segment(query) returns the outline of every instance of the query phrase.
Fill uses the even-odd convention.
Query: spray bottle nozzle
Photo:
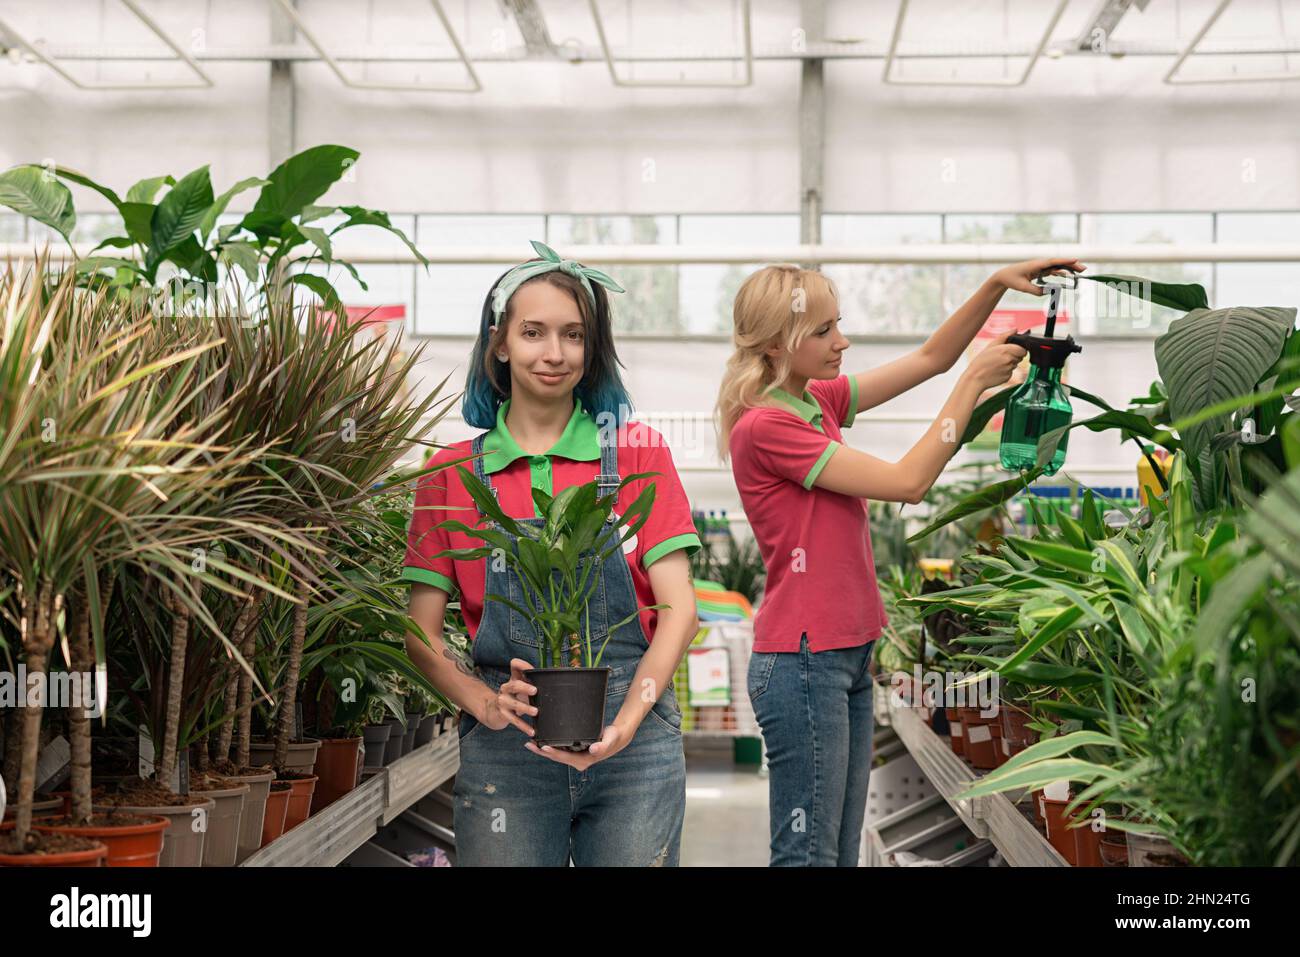
[[[1044,368],[1062,368],[1071,354],[1081,352],[1083,348],[1070,336],[1060,338],[1032,335],[1026,331],[1009,336],[1006,341],[1026,349],[1031,364]]]

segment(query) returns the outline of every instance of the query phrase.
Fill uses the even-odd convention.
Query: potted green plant
[[[442,522],[438,527],[459,532],[484,543],[481,547],[448,550],[440,554],[464,561],[499,556],[522,581],[524,605],[490,593],[484,599],[502,603],[521,616],[538,638],[539,665],[523,675],[538,691],[529,701],[539,711],[534,720],[535,743],[573,751],[582,751],[601,738],[609,671],[599,664],[610,635],[635,618],[643,608],[611,625],[600,643],[589,627],[588,603],[600,580],[601,565],[612,557],[622,562],[622,545],[643,527],[653,506],[655,486],[650,482],[620,517],[613,514],[619,491],[629,483],[657,473],[639,473],[623,478],[613,493],[602,497],[595,482],[569,487],[554,496],[532,489],[541,523],[519,523],[505,514],[489,489],[464,467],[457,467],[460,478],[479,510],[492,524],[477,529],[455,520]]]

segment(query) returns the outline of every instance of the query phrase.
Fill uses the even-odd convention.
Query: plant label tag
[[[951,737],[963,737],[963,728],[961,723],[957,722],[951,722],[950,727]]]
[[[1008,739],[1004,737],[1002,740],[1002,750],[1004,754],[1009,756],[1011,754],[1010,743]]]
[[[70,775],[70,746],[68,740],[61,735],[51,740],[40,752],[36,771],[37,791],[47,792],[61,785]]]
[[[969,730],[968,740],[973,744],[984,743],[982,742],[990,741],[992,736],[989,727],[985,725],[973,725]]]

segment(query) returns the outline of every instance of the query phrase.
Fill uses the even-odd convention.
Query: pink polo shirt
[[[653,563],[670,552],[684,548],[689,555],[701,548],[690,507],[664,436],[643,423],[629,422],[618,430],[618,468],[621,476],[654,471],[661,474],[624,485],[616,504],[616,512],[623,514],[649,482],[657,487],[650,517],[635,536],[624,543],[624,553],[640,608],[656,604],[648,570]],[[452,596],[459,595],[468,634],[473,639],[482,620],[486,576],[485,559],[466,561],[436,556],[445,549],[476,548],[483,543],[462,533],[435,528],[441,522],[455,519],[473,527],[480,523],[478,512],[454,467],[425,476],[417,485],[402,578],[439,587]],[[588,442],[567,442],[567,451],[583,456],[582,460],[559,454],[520,457],[489,476],[498,490],[500,506],[510,517],[523,519],[535,517],[534,485],[555,491],[593,481],[599,471],[599,448],[594,444],[595,426],[588,415]],[[461,461],[470,455],[471,440],[464,440],[436,453],[425,466]],[[653,640],[659,611],[643,610],[638,617],[647,641]],[[578,406],[568,436],[584,414]],[[472,472],[472,461],[461,464]]]
[[[814,652],[859,646],[878,638],[887,620],[876,579],[866,500],[815,487],[813,482],[842,440],[841,427],[852,423],[857,403],[855,381],[847,375],[831,380],[813,380],[801,400],[782,392],[775,396],[777,406],[746,409],[732,431],[729,444],[734,477],[767,571],[766,589],[754,621],[756,652],[798,652],[802,634],[807,632],[809,649]]]

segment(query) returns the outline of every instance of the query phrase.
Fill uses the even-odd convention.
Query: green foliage
[[[127,296],[169,282],[163,265],[188,284],[197,284],[200,297],[219,280],[219,266],[242,271],[265,299],[290,282],[304,285],[320,297],[327,311],[341,312],[342,304],[329,278],[304,271],[317,264],[342,266],[366,289],[354,265],[333,256],[333,237],[344,230],[360,226],[378,227],[398,237],[423,264],[427,262],[409,238],[381,211],[350,205],[333,207],[313,205],[356,163],[360,153],[347,147],[321,144],[288,158],[265,177],[248,177],[215,196],[207,165],[176,179],[170,175],[143,178],[129,189],[125,198],[81,173],[61,166],[20,165],[0,174],[0,203],[57,230],[70,244],[76,218],[72,195],[63,180],[94,190],[110,202],[122,219],[122,234],[107,238],[75,267],[84,285],[109,288]],[[217,227],[217,221],[237,195],[250,189],[260,189],[253,208],[238,223]],[[307,224],[335,215],[344,216],[343,222],[328,230]],[[129,255],[95,255],[102,249],[129,251]],[[160,201],[153,200],[165,188]]]
[[[587,612],[589,601],[599,584],[602,565],[611,558],[622,561],[622,544],[637,534],[649,518],[655,495],[655,485],[648,482],[621,517],[613,514],[619,492],[628,485],[659,473],[636,473],[622,479],[613,494],[601,497],[596,482],[568,487],[553,497],[540,489],[532,489],[536,508],[543,520],[541,526],[516,522],[501,509],[491,491],[467,469],[457,465],[456,471],[479,511],[491,521],[487,528],[474,528],[455,520],[441,522],[438,528],[459,532],[484,543],[481,547],[446,550],[438,555],[460,560],[503,560],[523,582],[523,606],[502,595],[488,594],[484,599],[505,605],[528,621],[538,639],[541,667],[583,666],[597,668],[608,640],[618,628],[635,620],[642,607],[621,621],[608,624],[606,637],[595,653]],[[648,608],[668,607],[659,603]]]

